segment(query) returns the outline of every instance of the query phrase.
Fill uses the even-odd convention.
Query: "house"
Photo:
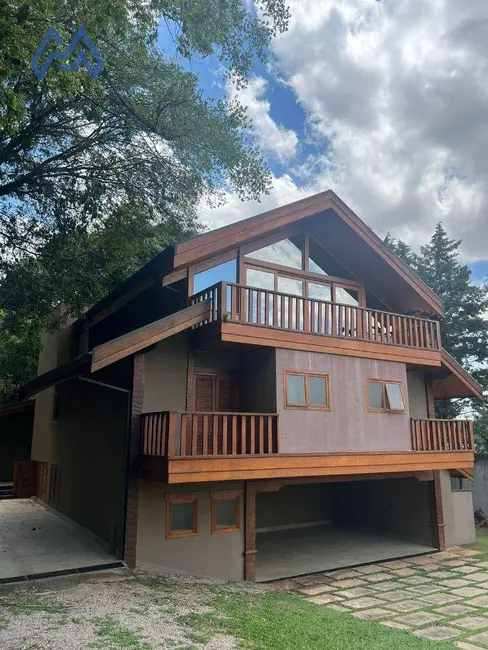
[[[25,395],[36,395],[32,461],[38,469],[37,496],[91,531],[129,565],[157,571],[173,570],[236,580],[265,580],[433,551],[474,540],[471,492],[451,489],[451,477],[472,477],[474,458],[472,422],[435,419],[435,399],[481,396],[481,387],[441,346],[442,301],[330,190],[199,236],[167,249],[59,333],[45,334],[37,378],[24,387]]]

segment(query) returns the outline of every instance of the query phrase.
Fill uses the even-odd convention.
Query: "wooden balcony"
[[[197,325],[195,330],[211,323],[219,324],[221,340],[245,343],[302,349],[357,356],[369,356],[425,365],[440,366],[441,339],[439,322],[431,320],[343,304],[330,302],[225,282],[221,282],[193,296],[190,300],[191,305],[210,301],[211,308],[210,317]]]
[[[344,478],[362,475],[395,475],[403,473],[427,472],[438,469],[472,469],[474,461],[472,422],[439,420],[411,420],[412,450],[400,451],[307,454],[279,452],[279,420],[277,414],[165,412],[143,414],[141,438],[141,477],[171,483],[188,483],[276,478],[340,476]]]
[[[411,419],[412,447],[414,451],[439,451],[443,452],[456,451],[469,451],[474,452],[473,422],[465,420],[429,419],[425,420]]]

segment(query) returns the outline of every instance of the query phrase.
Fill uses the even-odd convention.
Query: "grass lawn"
[[[321,605],[310,603],[298,597],[273,592],[255,593],[246,592],[236,593],[217,588],[209,591],[209,604],[214,611],[199,615],[191,614],[180,617],[181,622],[197,631],[210,636],[218,632],[230,635],[238,640],[238,647],[253,650],[399,650],[453,650],[456,646],[450,643],[429,641],[405,631],[388,628],[375,622],[369,622],[356,619],[350,614],[337,613]]]
[[[476,532],[476,542],[474,548],[481,553],[478,558],[488,562],[488,528],[478,528]]]

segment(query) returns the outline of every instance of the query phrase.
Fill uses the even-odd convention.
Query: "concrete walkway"
[[[378,563],[356,568],[306,576],[273,583],[276,589],[297,593],[309,601],[336,611],[350,614],[360,619],[377,621],[383,625],[408,631],[415,635],[434,640],[450,640],[463,650],[486,650],[488,646],[488,562],[479,560],[477,551],[466,549],[455,549],[451,551],[402,560]]]
[[[11,500],[0,500],[0,580],[33,575],[56,571],[69,570],[109,564],[118,561],[114,557],[105,552],[90,534],[68,522],[42,506],[29,499],[15,499]]]

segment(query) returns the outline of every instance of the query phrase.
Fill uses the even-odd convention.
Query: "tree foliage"
[[[264,61],[270,38],[287,27],[288,13],[283,0],[259,0],[257,14],[245,0],[145,0],[38,0],[34,3],[0,0],[0,317],[4,326],[0,335],[0,401],[15,393],[15,387],[34,372],[39,333],[54,306],[61,300],[74,313],[91,304],[167,244],[199,232],[198,208],[202,200],[219,203],[225,189],[232,188],[242,199],[259,198],[269,187],[270,177],[265,163],[249,135],[250,125],[244,107],[233,101],[205,98],[198,86],[198,76],[190,71],[187,62],[213,55],[219,59],[224,77],[244,85],[255,55]],[[48,28],[54,26],[66,46],[79,26],[83,24],[101,55],[105,67],[95,81],[84,70],[63,71],[55,60],[40,82],[29,64]],[[158,47],[158,31],[161,25],[174,40],[174,52],[170,55]],[[45,55],[60,48],[51,41]]]
[[[427,245],[422,246],[418,255],[405,243],[388,235],[385,239],[385,243],[418,274],[421,279],[442,299],[445,309],[445,315],[441,322],[441,330],[443,345],[448,352],[477,378],[488,392],[488,285],[481,286],[471,283],[471,269],[459,261],[459,247],[461,242],[449,238],[440,222]],[[439,417],[455,418],[468,408],[477,417],[476,430],[478,446],[482,445],[484,436],[488,441],[488,421],[485,411],[487,407],[486,400],[481,403],[477,400],[469,407],[464,400],[438,400],[437,409]]]

